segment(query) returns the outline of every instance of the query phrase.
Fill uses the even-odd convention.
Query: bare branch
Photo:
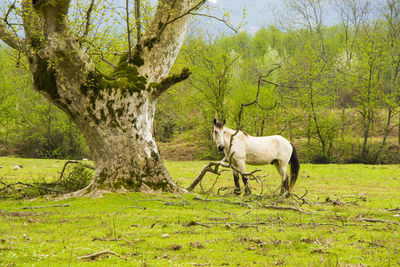
[[[101,60],[109,65],[115,69],[116,67],[117,69],[117,65],[116,65],[112,62],[106,59],[103,54],[104,53],[100,52],[100,58]]]
[[[260,182],[260,179],[254,175],[257,172],[261,170],[256,170],[249,173],[245,173],[241,171],[237,168],[231,164],[227,164],[223,162],[219,161],[220,162],[211,162],[207,165],[205,166],[201,172],[187,189],[189,191],[193,191],[193,190],[197,185],[197,184],[201,182],[204,176],[207,172],[210,172],[214,174],[220,175],[222,171],[218,171],[219,167],[221,166],[227,168],[229,168],[237,172],[248,179],[249,180],[256,180]],[[260,194],[262,194],[262,188]]]
[[[113,255],[125,260],[127,259],[118,254],[114,252],[110,251],[110,249],[108,249],[106,250],[91,254],[77,257],[77,259],[92,259],[92,260],[102,255],[109,254]]]
[[[160,41],[161,36],[165,30],[168,25],[173,23],[197,10],[206,2],[206,0],[202,0],[200,1],[195,5],[182,13],[171,19],[171,11],[174,11],[177,0],[174,1],[170,1],[173,3],[171,5],[170,2],[167,9],[166,7],[164,11],[168,14],[166,18],[161,18],[158,22],[156,26],[155,36],[144,41],[144,45],[150,47],[155,43]],[[159,6],[160,8],[160,4],[159,2]]]
[[[126,0],[126,4],[125,8],[126,12],[126,20],[127,30],[128,48],[128,62],[131,62],[132,58],[132,47],[130,35],[129,15],[129,0]]]
[[[229,28],[236,33],[238,33],[238,29],[236,28],[231,24],[227,21],[225,20],[212,15],[200,13],[196,13],[190,12],[189,14],[197,16],[201,16],[211,18],[219,21],[223,23]]]
[[[70,207],[70,204],[57,204],[55,205],[39,206],[30,206],[22,207],[19,209],[39,209],[53,207]]]
[[[89,7],[86,13],[86,21],[85,30],[83,36],[85,39],[87,36],[89,31],[90,23],[91,14],[93,10],[95,0],[91,0],[90,6]]]
[[[180,15],[168,21],[164,24],[162,29],[160,30],[161,34],[162,32],[168,24],[170,24],[178,20],[187,15],[192,14],[192,12],[199,9],[206,1],[207,0],[201,0],[201,1],[187,11]]]
[[[135,0],[135,18],[136,24],[137,38],[137,42],[135,43],[139,44],[141,40],[141,21],[140,4],[140,0]]]

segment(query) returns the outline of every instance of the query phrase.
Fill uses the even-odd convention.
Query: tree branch
[[[188,78],[191,74],[190,70],[189,69],[185,67],[186,68],[183,68],[180,74],[176,74],[170,75],[168,76],[159,83],[157,85],[153,85],[153,88],[157,89],[154,92],[154,96],[157,97],[167,90],[167,89],[173,85],[182,81]]]
[[[164,24],[163,28],[160,29],[160,33],[161,35],[163,31],[167,25],[172,23],[178,20],[187,15],[192,14],[192,11],[198,10],[206,1],[207,0],[201,0],[201,1],[187,11],[180,15],[168,21]]]
[[[110,251],[110,249],[108,249],[106,250],[91,254],[77,257],[77,259],[89,259],[93,260],[98,257],[102,255],[109,254],[116,256],[122,259],[126,260],[127,259],[118,254],[114,252]]]
[[[128,48],[128,62],[131,62],[132,58],[132,48],[130,34],[130,28],[129,11],[129,0],[126,0],[126,4],[125,8],[126,12],[126,24],[127,30]]]
[[[6,22],[4,21],[0,21],[0,39],[6,43],[6,44],[12,48],[21,52],[24,52],[25,50],[25,41],[24,39],[19,37],[12,32],[7,26]]]
[[[83,38],[86,38],[88,34],[90,25],[90,22],[91,14],[93,10],[95,0],[91,0],[91,1],[90,5],[86,13],[86,21],[84,35],[83,33]]]
[[[141,21],[140,4],[140,0],[135,0],[135,19],[136,23],[137,39],[137,44],[139,44],[141,40]]]
[[[187,32],[189,21],[189,17],[188,13],[199,6],[205,1],[191,0],[159,0],[157,9],[153,20],[143,36],[141,40],[142,48],[140,55],[144,60],[144,64],[139,68],[139,72],[141,75],[145,75],[151,80],[158,83],[167,77],[173,63],[170,59],[177,56],[183,44],[184,37]],[[152,66],[161,66],[156,68]]]
[[[223,23],[229,28],[236,33],[238,33],[238,29],[236,28],[227,21],[225,20],[212,15],[200,13],[195,13],[189,12],[189,14],[197,16],[201,16],[211,18],[219,21]]]

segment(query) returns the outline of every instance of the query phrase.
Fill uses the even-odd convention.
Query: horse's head
[[[221,122],[222,121],[217,121],[214,117],[214,124],[212,136],[213,136],[213,140],[216,144],[217,147],[219,151],[223,151],[225,147],[224,144],[224,131],[225,119]]]

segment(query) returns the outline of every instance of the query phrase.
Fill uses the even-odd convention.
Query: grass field
[[[216,192],[221,187],[234,185],[231,174],[225,172],[208,194],[200,194],[197,187],[194,194],[177,195],[169,194],[155,195],[138,193],[116,194],[107,194],[100,198],[73,198],[57,201],[51,198],[40,198],[33,200],[0,200],[0,266],[201,266],[269,266],[273,265],[298,266],[400,266],[400,165],[369,166],[365,165],[302,165],[298,182],[294,193],[300,196],[307,194],[301,201],[296,198],[279,199],[279,176],[273,166],[264,166],[259,173],[264,175],[264,195],[257,196],[261,186],[253,182],[253,197],[216,196]],[[57,179],[64,162],[60,160],[41,160],[0,158],[0,181],[7,182]],[[177,183],[183,187],[187,187],[207,162],[166,162],[166,166]],[[203,189],[207,191],[215,181],[215,176],[209,175],[204,178]],[[104,254],[85,259],[79,257],[107,250]],[[18,164],[24,165],[22,169],[17,171],[11,169]],[[279,209],[275,206],[291,208],[287,210]]]

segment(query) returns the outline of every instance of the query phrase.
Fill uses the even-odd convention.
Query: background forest
[[[203,29],[201,20],[195,18],[189,35],[172,72],[177,72],[186,66],[193,72],[189,79],[173,87],[159,99],[154,133],[165,159],[204,159],[219,158],[210,136],[213,118],[227,119],[227,127],[233,128],[237,127],[239,111],[242,103],[252,102],[260,85],[260,103],[268,109],[249,107],[243,113],[243,129],[253,135],[269,135],[280,134],[291,140],[298,148],[302,162],[330,163],[334,162],[391,163],[400,163],[400,5],[398,1],[388,0],[376,6],[369,1],[333,1],[334,9],[340,19],[338,25],[326,26],[324,22],[324,1],[285,0],[288,11],[287,17],[281,19],[286,22],[259,29],[255,34],[240,32],[233,34],[222,34],[210,37]],[[0,50],[0,156],[16,156],[50,158],[80,158],[88,156],[87,146],[73,123],[65,115],[32,89],[29,74],[22,59],[12,51],[2,46]],[[105,50],[101,57],[113,57]]]

